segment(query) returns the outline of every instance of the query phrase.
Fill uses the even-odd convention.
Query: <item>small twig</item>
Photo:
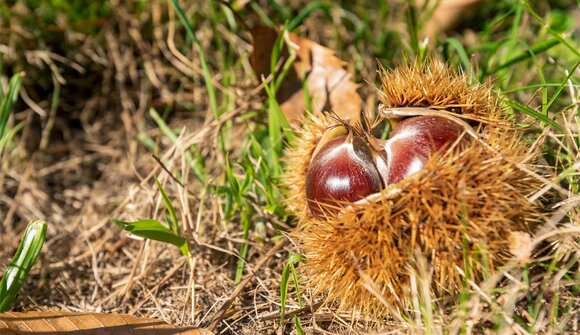
[[[243,290],[250,282],[254,276],[265,263],[276,253],[281,249],[288,243],[288,239],[284,239],[280,241],[261,258],[252,269],[252,272],[245,277],[236,287],[233,291],[224,302],[215,315],[207,328],[207,329],[215,333],[217,326],[222,319],[225,314],[233,301]]]
[[[139,252],[137,258],[136,258],[130,273],[126,284],[122,294],[122,302],[124,302],[128,299],[130,295],[129,296],[130,287],[131,289],[136,274],[137,268],[139,264],[139,260],[141,260],[145,249],[145,245],[146,243],[144,240],[141,244]]]

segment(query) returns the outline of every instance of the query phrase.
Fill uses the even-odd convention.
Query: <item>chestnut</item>
[[[311,214],[317,217],[322,217],[331,210],[333,204],[337,204],[341,202],[354,202],[381,190],[382,186],[381,178],[374,164],[370,148],[363,138],[358,136],[339,136],[323,144],[312,159],[306,178],[306,196]]]
[[[396,125],[385,144],[385,148],[387,160],[386,183],[389,184],[395,183],[421,170],[429,158],[436,152],[444,149],[457,140],[464,130],[464,127],[457,123],[442,117],[434,116],[416,116],[404,120]]]

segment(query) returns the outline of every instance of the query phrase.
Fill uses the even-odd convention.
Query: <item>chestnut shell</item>
[[[454,143],[464,131],[463,127],[457,123],[442,117],[434,116],[416,116],[402,121],[394,128],[387,141],[385,147],[387,159],[387,173],[386,180],[387,184],[395,183],[405,178],[422,169],[429,158],[436,152],[444,149]]]
[[[339,136],[324,145],[312,160],[311,164],[306,177],[306,194],[310,211],[315,217],[322,217],[327,212],[331,211],[333,206],[341,202],[354,202],[379,191],[382,187],[381,179],[377,170],[374,165],[369,146],[361,137],[353,136],[352,139],[346,136]]]

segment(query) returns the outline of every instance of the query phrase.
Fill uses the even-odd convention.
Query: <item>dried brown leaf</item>
[[[358,120],[363,102],[357,92],[359,85],[351,81],[351,74],[345,70],[346,63],[336,57],[334,51],[318,44],[311,40],[300,37],[292,33],[288,33],[286,45],[291,47],[296,54],[296,58],[291,69],[285,78],[278,92],[277,97],[282,111],[290,122],[295,122],[306,110],[301,78],[305,78],[309,94],[312,100],[312,112],[334,112],[343,119]],[[253,43],[252,65],[257,78],[270,76],[270,56],[279,34],[276,30],[263,26],[259,26],[252,29]],[[281,56],[286,60],[289,54],[286,46]]]
[[[141,318],[135,316],[122,314],[89,313],[57,312],[26,312],[20,313],[12,312],[0,313],[0,334],[85,334],[98,335],[129,334],[152,335],[212,335],[213,333],[204,329],[189,327],[177,327],[155,319]]]

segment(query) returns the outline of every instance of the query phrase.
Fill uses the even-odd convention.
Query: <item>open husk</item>
[[[532,171],[537,152],[523,143],[515,126],[502,108],[500,101],[491,91],[491,85],[472,85],[467,77],[436,61],[431,61],[424,65],[413,64],[391,71],[382,70],[383,103],[387,108],[420,107],[435,112],[452,114],[474,126],[472,133],[463,135],[471,138],[462,148],[456,147],[433,156],[421,171],[357,203],[343,205],[339,212],[322,219],[310,215],[305,194],[305,178],[313,152],[325,129],[336,124],[337,120],[320,114],[310,115],[299,130],[299,142],[289,152],[285,182],[288,189],[288,205],[300,219],[293,235],[306,259],[304,278],[313,289],[327,298],[326,302],[343,311],[359,312],[372,317],[384,317],[392,307],[404,308],[410,304],[409,270],[417,256],[428,259],[432,273],[432,292],[439,297],[457,293],[465,279],[459,273],[469,273],[470,278],[477,281],[511,259],[509,235],[521,233],[532,233],[541,215],[536,204],[526,199],[539,185]]]

